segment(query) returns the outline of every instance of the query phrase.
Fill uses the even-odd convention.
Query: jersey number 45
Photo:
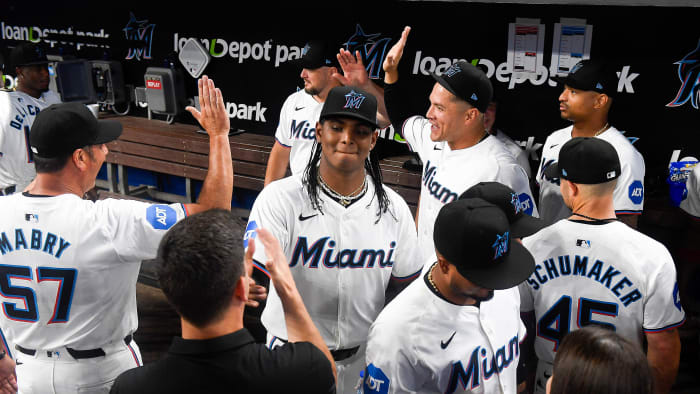
[[[559,345],[563,338],[571,331],[571,321],[572,297],[564,295],[537,321],[537,335],[554,343],[554,351],[557,351]],[[577,316],[577,327],[582,327],[593,324],[615,330],[615,326],[612,324],[593,320],[593,313],[597,314],[614,317],[618,316],[618,303],[613,303],[594,300],[581,297],[578,301]]]

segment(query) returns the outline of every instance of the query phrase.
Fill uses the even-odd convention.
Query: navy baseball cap
[[[550,165],[544,172],[545,176],[551,179],[562,178],[578,184],[600,184],[616,179],[621,175],[621,166],[617,152],[611,144],[603,139],[592,137],[578,137],[570,140],[563,145],[559,153],[558,162]]]
[[[436,81],[446,89],[459,98],[466,101],[478,109],[482,113],[486,111],[493,96],[493,88],[491,82],[483,71],[479,68],[465,61],[459,61],[450,66],[443,74],[439,75],[433,72],[431,74]]]
[[[378,126],[376,117],[377,109],[377,100],[373,95],[357,87],[349,86],[341,86],[331,89],[324,103],[319,119],[323,120],[330,117],[347,117],[361,120],[367,122],[376,129]]]
[[[513,239],[508,219],[502,209],[480,198],[459,199],[443,206],[438,214],[435,224],[433,237],[436,250],[466,279],[483,288],[497,290],[511,288],[526,280],[534,270],[535,262],[533,257],[522,244]]]
[[[310,40],[302,49],[301,57],[298,59],[292,60],[291,63],[302,68],[311,69],[316,69],[322,67],[339,67],[336,56],[336,50],[328,43],[322,40]]]
[[[122,124],[116,121],[106,120],[97,120],[90,110],[83,104],[77,103],[62,103],[52,105],[40,111],[32,125],[29,139],[32,152],[36,155],[45,158],[53,158],[72,153],[76,149],[91,145],[97,145],[115,140],[122,134]]]
[[[467,189],[458,199],[480,198],[500,208],[505,213],[512,231],[511,236],[515,238],[522,238],[533,234],[537,232],[545,226],[544,222],[540,219],[529,215],[525,213],[520,201],[519,196],[514,190],[507,186],[498,182],[481,182]]]
[[[34,43],[28,42],[23,42],[12,48],[10,55],[10,65],[13,71],[15,67],[34,65],[45,64],[49,63],[44,50],[42,47]]]
[[[603,93],[611,97],[617,93],[618,78],[615,70],[607,63],[600,61],[589,59],[578,62],[565,77],[553,77],[552,79],[559,83],[563,84],[575,89],[586,91],[594,91],[599,93]]]

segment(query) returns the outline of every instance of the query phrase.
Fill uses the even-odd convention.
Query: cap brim
[[[295,59],[288,62],[293,66],[300,68],[310,69],[311,70],[319,68],[323,66],[323,64],[319,62],[314,62],[308,59],[306,59],[302,57],[303,58]]]
[[[550,165],[546,168],[544,172],[544,176],[550,179],[557,179],[561,177],[560,171],[559,169],[558,162],[557,162]]]
[[[98,120],[98,130],[96,139],[94,144],[101,144],[110,142],[115,140],[119,138],[122,133],[123,128],[121,123],[117,121],[107,120]]]
[[[431,72],[431,76],[442,86],[447,90],[458,98],[463,100],[468,101],[460,96],[447,82],[443,77],[435,73],[436,72]]]
[[[469,281],[481,287],[488,289],[499,290],[508,289],[518,285],[524,281],[531,275],[535,268],[535,262],[534,258],[526,248],[516,240],[511,239],[509,246],[510,252],[504,257],[500,264],[495,264],[489,269],[467,269],[457,270]]]
[[[333,113],[325,113],[319,120],[325,119],[331,117],[336,117],[351,118],[360,120],[365,122],[371,125],[376,129],[380,128],[379,127],[376,120],[372,120],[355,113],[339,112]]]
[[[510,224],[511,231],[514,238],[523,238],[531,235],[537,232],[546,226],[545,222],[541,219],[521,212],[518,219],[511,223]]]

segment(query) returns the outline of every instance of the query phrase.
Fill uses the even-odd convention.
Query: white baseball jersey
[[[523,168],[528,177],[531,177],[531,168],[528,156],[528,152],[525,150],[506,134],[500,130],[496,129],[492,135],[494,136],[502,142],[513,156],[518,164]]]
[[[29,135],[32,123],[39,112],[50,105],[60,102],[60,98],[52,91],[44,92],[41,97],[37,99],[19,91],[12,92],[0,92],[0,190],[16,184],[16,191],[22,191],[34,178],[36,174],[29,143]]]
[[[0,297],[4,314],[0,319],[0,325],[14,343],[29,349],[55,349],[63,347],[78,349],[90,349],[99,348],[108,343],[120,340],[137,329],[137,319],[135,287],[141,260],[154,258],[161,238],[174,223],[186,216],[182,204],[153,205],[135,201],[110,199],[92,202],[69,193],[52,197],[15,195],[0,197],[0,279]]]
[[[280,241],[298,289],[312,319],[330,349],[350,348],[365,343],[370,325],[384,306],[384,294],[391,276],[398,278],[413,278],[421,268],[422,262],[417,258],[415,224],[405,200],[388,187],[384,188],[390,200],[390,213],[383,214],[377,223],[378,202],[371,177],[367,177],[368,189],[364,196],[346,209],[320,191],[323,213],[312,208],[310,199],[298,174],[272,183],[260,193],[253,206],[246,231],[246,238],[257,228],[267,228]],[[281,301],[271,285],[261,321],[271,335],[288,339]],[[267,261],[264,248],[258,241],[253,259],[263,264]]]
[[[675,267],[671,255],[662,244],[618,221],[604,223],[567,220],[562,220],[522,240],[523,244],[532,254],[536,263],[535,271],[520,287],[522,311],[535,311],[536,325],[535,350],[541,363],[548,364],[550,369],[559,344],[568,332],[593,323],[612,328],[619,334],[641,347],[643,334],[657,332],[677,327],[684,322],[685,314],[680,304]],[[545,376],[538,376],[540,388],[544,390]]]
[[[396,297],[381,313],[370,329],[366,354],[367,370],[362,386],[364,394],[387,393],[517,393],[517,380],[516,371],[519,359],[519,345],[526,335],[525,327],[520,318],[518,289],[496,290],[492,299],[477,306],[462,306],[451,303],[433,291],[425,274],[423,278],[415,281]]]
[[[621,173],[614,191],[614,208],[617,214],[641,214],[643,207],[645,166],[643,157],[622,133],[613,127],[611,127],[597,137],[609,142],[614,147],[618,154],[621,166]],[[565,205],[561,195],[559,179],[552,180],[545,178],[544,171],[550,165],[558,161],[559,153],[562,146],[571,139],[572,126],[554,132],[547,138],[543,148],[541,161],[536,178],[540,188],[539,203],[540,214],[546,225],[571,216],[571,210]]]
[[[292,174],[298,174],[303,172],[307,165],[312,153],[312,149],[315,139],[315,130],[323,104],[316,101],[313,96],[307,93],[302,89],[290,95],[285,101],[281,110],[279,123],[275,135],[276,140],[282,145],[290,149],[289,163]]]
[[[700,220],[700,163],[694,167],[686,182],[687,196],[680,204],[680,208],[682,209],[697,220]]]
[[[418,153],[424,165],[423,170],[418,222],[418,239],[422,256],[421,260],[425,262],[434,256],[433,227],[439,211],[443,205],[458,199],[459,195],[472,186],[480,182],[497,181],[510,187],[518,194],[525,213],[535,216],[538,214],[529,185],[528,177],[503,144],[497,138],[490,136],[473,146],[465,149],[451,150],[446,142],[433,142],[430,138],[430,124],[427,119],[421,116],[412,116],[403,123],[403,135],[412,151]]]

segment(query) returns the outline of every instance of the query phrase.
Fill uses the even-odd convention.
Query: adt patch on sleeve
[[[630,184],[629,189],[629,197],[632,202],[636,204],[642,203],[644,194],[642,181],[636,180]]]
[[[256,221],[252,219],[247,225],[244,236],[243,243],[244,248],[248,248],[248,240],[252,238],[256,238],[256,231],[255,231],[258,227]]]
[[[148,207],[146,211],[146,217],[147,221],[151,224],[154,229],[161,230],[167,230],[175,224],[177,220],[177,215],[174,209],[167,205],[157,204]]]
[[[531,197],[526,193],[522,193],[518,196],[520,208],[525,214],[532,216],[534,209],[534,204]]]
[[[389,390],[390,380],[383,372],[380,368],[376,367],[370,363],[367,367],[366,372],[366,376],[364,380],[363,387],[363,393],[370,393],[387,394]]]

